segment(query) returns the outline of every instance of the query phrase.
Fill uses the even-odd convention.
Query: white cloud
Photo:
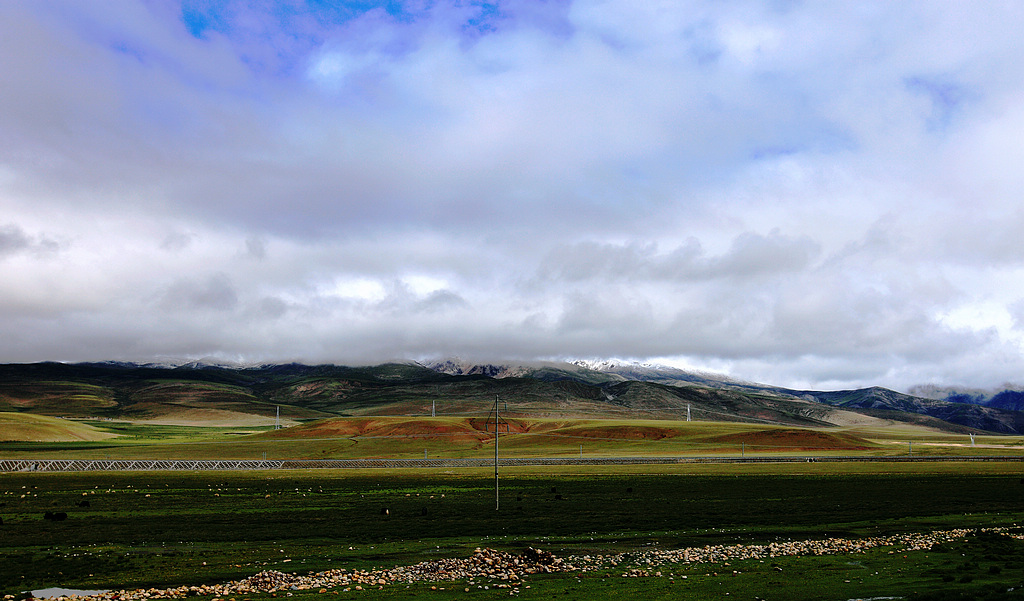
[[[378,281],[364,278],[357,278],[355,279],[344,279],[332,282],[324,291],[326,295],[339,297],[339,298],[363,301],[378,302],[384,300],[388,294],[385,285]]]
[[[137,359],[181,355],[362,362],[399,357],[456,354],[467,357],[662,357],[780,384],[839,386],[881,384],[904,388],[926,381],[1001,384],[1023,369],[1018,231],[1024,226],[1018,133],[1024,117],[1024,13],[1013,5],[977,9],[935,3],[822,4],[739,2],[512,2],[490,16],[477,6],[407,5],[401,19],[376,11],[288,15],[227,3],[218,26],[192,37],[179,9],[126,1],[112,5],[2,3],[0,10],[0,128],[0,335],[6,340],[0,360]]]
[[[401,281],[415,294],[421,296],[426,296],[446,289],[448,284],[444,279],[427,275],[414,274],[406,276]]]

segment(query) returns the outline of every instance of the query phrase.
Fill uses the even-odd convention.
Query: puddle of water
[[[41,599],[52,598],[75,595],[80,596],[90,596],[108,592],[107,590],[93,590],[71,589],[55,587],[33,590],[30,592],[34,598]]]

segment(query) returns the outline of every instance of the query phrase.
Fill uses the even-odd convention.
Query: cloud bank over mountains
[[[625,357],[703,368],[798,389],[881,385],[903,390],[920,383],[995,386],[1024,374],[1024,204],[1024,145],[1024,9],[1012,4],[961,7],[945,3],[654,2],[328,3],[295,0],[269,3],[15,2],[0,3],[0,335],[0,361],[156,360],[169,357],[218,357],[229,360],[371,363],[393,358],[470,357],[478,360]]]

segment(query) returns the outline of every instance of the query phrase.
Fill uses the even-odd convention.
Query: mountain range
[[[983,395],[952,389],[924,388],[909,395],[878,387],[841,391],[796,390],[742,381],[715,374],[647,364],[605,361],[487,364],[452,359],[431,363],[397,362],[361,367],[290,364],[247,366],[215,365],[199,362],[169,366],[122,363],[44,363],[0,365],[0,410],[61,417],[105,419],[192,425],[266,425],[279,420],[286,425],[327,417],[383,415],[486,415],[497,399],[511,416],[685,419],[752,422],[805,426],[879,425],[906,422],[954,432],[1024,433],[1024,392],[1009,390]]]

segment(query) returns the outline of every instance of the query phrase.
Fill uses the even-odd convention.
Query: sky
[[[300,362],[362,365],[394,360],[516,361],[617,358],[694,368],[794,388],[839,389],[878,385],[904,391],[921,384],[990,388],[1024,379],[1024,3],[654,0],[397,1],[5,0],[0,9],[0,362],[213,360],[248,363]]]

